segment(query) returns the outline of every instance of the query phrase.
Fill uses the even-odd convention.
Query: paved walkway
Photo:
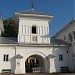
[[[25,74],[0,74],[1,75],[75,75],[75,73],[27,73]]]
[[[43,73],[34,73],[30,74],[32,73],[28,74],[30,73],[24,75],[75,75],[75,73],[47,73],[49,74]]]

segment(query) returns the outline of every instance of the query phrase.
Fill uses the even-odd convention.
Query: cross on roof
[[[33,1],[31,4],[31,8],[34,9],[34,5],[35,5]]]

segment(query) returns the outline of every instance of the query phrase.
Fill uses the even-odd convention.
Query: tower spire
[[[31,4],[31,9],[34,10],[34,5],[35,5],[33,1]]]
[[[1,11],[0,13],[0,18],[2,18]]]

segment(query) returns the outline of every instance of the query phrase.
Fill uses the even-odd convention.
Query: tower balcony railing
[[[44,72],[44,67],[35,67],[31,69],[34,71],[32,72]]]
[[[48,43],[49,45],[50,41],[49,36],[48,38],[46,37],[42,37],[42,35],[31,34],[29,35],[17,35],[20,37],[18,38],[19,42],[24,43]]]

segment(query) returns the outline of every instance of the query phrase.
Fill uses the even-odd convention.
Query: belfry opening
[[[33,55],[31,56],[26,59],[25,66],[26,73],[41,72],[44,72],[44,58],[38,55]]]

